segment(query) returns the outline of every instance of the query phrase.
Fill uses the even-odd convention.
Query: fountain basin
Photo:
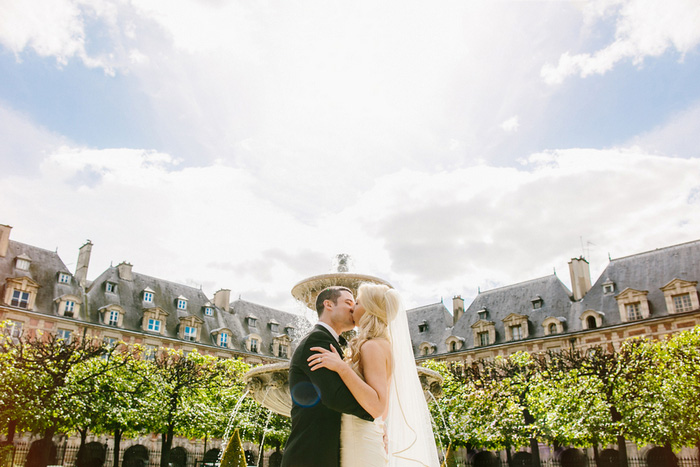
[[[289,361],[257,367],[247,372],[244,376],[246,388],[256,401],[267,408],[283,416],[290,417],[291,413],[292,403],[288,379]],[[432,370],[418,366],[417,370],[427,401],[441,396],[443,379],[440,374]]]
[[[365,283],[382,284],[392,287],[390,283],[382,279],[369,275],[359,274],[348,272],[334,272],[310,277],[301,281],[294,286],[291,292],[293,297],[305,304],[311,310],[316,310],[316,299],[319,293],[324,289],[331,286],[343,286],[348,288],[353,291],[353,296],[357,296],[357,290],[361,284]]]

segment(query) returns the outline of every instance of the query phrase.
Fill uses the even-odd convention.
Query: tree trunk
[[[168,467],[170,455],[170,451],[172,444],[174,433],[174,425],[169,425],[167,432],[162,434],[161,457],[160,467]]]
[[[541,465],[540,455],[539,448],[539,443],[535,437],[531,437],[530,442],[532,465],[538,467]],[[532,425],[535,421],[533,416],[530,413],[528,409],[523,409],[524,420],[527,425]]]
[[[55,459],[51,458],[53,453],[55,456],[56,450],[52,449],[53,445],[53,437],[55,433],[55,427],[51,427],[46,429],[43,440],[44,446],[43,452],[40,453],[39,460],[39,467],[45,467],[55,462]]]
[[[82,429],[78,428],[78,431],[80,435],[80,443],[76,459],[76,463],[77,467],[84,467],[85,463],[85,458],[84,460],[85,452],[85,448],[86,440],[88,429],[86,428]]]
[[[596,466],[599,466],[600,464],[599,452],[597,443],[595,444],[593,444],[593,453]]]
[[[623,434],[617,435],[618,455],[618,467],[628,467],[627,450],[626,445],[626,441]],[[618,422],[622,421],[622,416],[613,405],[612,407],[611,405],[610,410],[613,422]]]
[[[114,434],[113,461],[113,467],[119,467],[120,447],[121,438],[122,434],[122,430],[118,428],[114,430]]]
[[[512,459],[511,448],[510,443],[506,443],[506,448],[505,448],[507,464],[509,466],[511,466]]]
[[[7,444],[13,444],[16,430],[17,422],[16,420],[10,420],[8,424],[8,429],[7,436],[6,440]]]

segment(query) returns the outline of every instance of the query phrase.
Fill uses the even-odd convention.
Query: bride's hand
[[[312,371],[314,371],[320,368],[326,368],[332,371],[339,372],[347,365],[334,347],[331,345],[329,350],[322,347],[312,347],[310,350],[318,352],[318,353],[311,355],[307,360]]]

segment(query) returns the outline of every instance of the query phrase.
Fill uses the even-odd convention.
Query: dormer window
[[[542,296],[537,295],[535,298],[531,299],[532,306],[533,310],[540,309],[541,309],[543,304],[543,299],[540,297]]]
[[[426,320],[423,320],[418,326],[419,332],[421,332],[422,333],[427,331],[429,326]]]
[[[20,291],[18,290],[14,290],[12,295],[11,306],[22,308],[28,308],[29,301],[30,297],[30,293]]]
[[[248,326],[251,328],[256,328],[257,326],[256,321],[257,323],[257,319],[256,317],[251,315],[251,316],[246,317],[246,321]]]
[[[615,289],[615,287],[614,282],[613,282],[609,279],[607,279],[602,285],[603,289],[603,293],[604,295],[608,295],[614,293]]]
[[[74,295],[65,295],[56,299],[58,306],[57,312],[61,316],[73,318],[79,318],[80,306],[81,301],[79,297]]]
[[[205,306],[204,309],[204,314],[207,316],[213,316],[213,308],[209,306]]]
[[[15,265],[16,269],[28,271],[30,267],[31,261],[32,261],[30,257],[24,254],[22,254],[16,258],[16,262]]]
[[[229,335],[225,332],[221,332],[219,335],[218,344],[219,346],[224,347],[228,347]]]
[[[618,304],[620,315],[623,322],[635,321],[649,318],[650,314],[649,304],[647,299],[648,291],[637,290],[628,288],[615,297]]]
[[[279,323],[278,323],[274,321],[270,321],[270,324],[269,322],[271,332],[276,333],[278,332],[279,327]]]
[[[186,310],[187,308],[187,298],[181,296],[179,297],[176,299],[177,307],[179,310]]]
[[[69,274],[65,273],[59,273],[58,280],[59,283],[66,284],[70,284],[71,278],[71,277]]]
[[[700,308],[700,303],[698,299],[697,285],[697,281],[687,281],[676,278],[661,288],[665,298],[667,312],[673,314],[686,312]]]
[[[258,339],[254,338],[251,338],[250,341],[250,351],[256,353],[258,352],[258,346],[259,342]]]
[[[184,330],[184,340],[193,341],[195,341],[197,332],[195,327],[187,326],[186,326]]]
[[[481,320],[485,320],[488,316],[488,312],[487,309],[484,308],[477,311],[478,318]]]
[[[147,330],[149,331],[156,332],[160,332],[161,330],[161,320],[155,319],[148,319]]]
[[[105,291],[108,293],[116,293],[117,286],[118,285],[112,282],[106,282],[105,285]]]
[[[152,289],[148,288],[145,288],[143,292],[143,302],[149,304],[153,303],[154,299],[154,295],[155,293]]]
[[[295,331],[295,327],[293,326],[286,326],[285,329],[285,333],[289,336],[293,338],[294,336]]]
[[[110,310],[109,313],[107,320],[109,325],[115,326],[118,324],[119,320],[120,313],[118,311],[114,310]]]

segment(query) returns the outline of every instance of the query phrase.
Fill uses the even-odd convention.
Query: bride
[[[372,422],[344,413],[341,420],[341,467],[394,467],[413,466],[438,467],[439,462],[428,409],[417,374],[406,315],[397,292],[385,285],[364,284],[359,287],[353,318],[359,329],[358,334],[350,343],[351,356],[347,362],[343,360],[334,348],[312,347],[312,351],[318,352],[307,359],[312,370],[327,368],[338,373],[355,398],[366,411],[376,419]]]

